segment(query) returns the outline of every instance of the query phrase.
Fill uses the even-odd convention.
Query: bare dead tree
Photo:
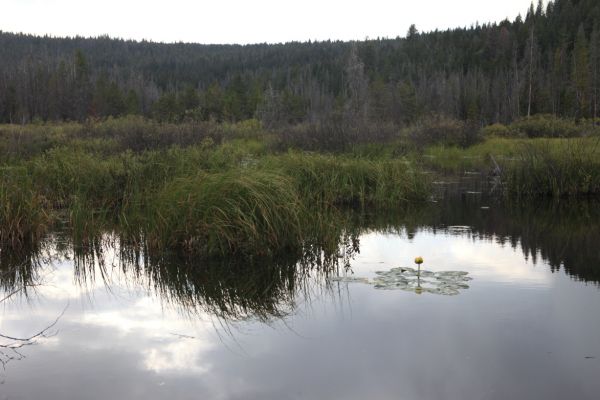
[[[56,317],[54,321],[35,333],[24,337],[8,335],[0,332],[0,365],[4,370],[9,362],[17,360],[21,360],[26,357],[21,351],[24,347],[35,345],[41,339],[48,338],[56,335],[58,331],[54,329],[59,321],[66,311],[68,307],[68,303],[60,314]],[[20,285],[4,295],[0,300],[1,304],[19,294],[23,294],[27,297],[27,289],[42,286],[38,278],[33,281],[28,280],[20,282]],[[0,278],[4,279],[12,274],[20,268],[27,268],[27,264],[19,263],[0,273]],[[28,260],[28,261],[39,266],[39,258],[35,255]]]
[[[16,337],[5,335],[0,333],[0,359],[0,364],[4,370],[7,364],[12,361],[25,359],[25,355],[20,352],[20,349],[28,346],[35,345],[39,339],[48,338],[54,336],[59,333],[54,328],[57,324],[68,308],[68,304],[52,323],[36,333],[27,337]]]

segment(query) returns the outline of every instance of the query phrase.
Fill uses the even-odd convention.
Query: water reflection
[[[600,203],[596,200],[566,200],[558,202],[537,202],[533,204],[514,204],[502,202],[495,202],[491,199],[481,198],[445,198],[432,224],[435,232],[439,229],[445,230],[452,225],[468,225],[472,230],[467,233],[475,239],[491,239],[500,244],[521,249],[526,256],[535,262],[540,261],[547,263],[554,272],[563,270],[575,279],[600,284],[600,247],[596,244],[600,235]]]
[[[39,332],[71,304],[57,325],[58,335],[40,339],[40,346],[26,347],[27,360],[9,365],[0,398],[98,399],[115,398],[223,398],[227,399],[346,398],[460,399],[465,398],[594,398],[600,388],[597,380],[600,319],[596,311],[600,292],[595,285],[582,285],[567,277],[598,283],[599,250],[594,245],[600,222],[597,203],[590,202],[537,205],[498,205],[479,195],[444,200],[395,215],[351,213],[340,217],[329,233],[311,241],[301,254],[289,254],[288,258],[240,260],[203,260],[150,250],[142,240],[110,231],[74,244],[68,233],[55,233],[38,247],[18,254],[0,250],[0,285],[4,294],[16,293],[5,302],[0,317],[0,333],[23,338]],[[405,291],[378,291],[367,285],[347,285],[329,279],[339,275],[376,281],[379,271],[405,276],[416,255],[425,256],[428,275],[450,270],[467,271],[473,279],[459,296],[416,296]]]
[[[95,246],[93,253],[79,247],[74,260],[76,278],[83,282],[100,273],[104,283],[108,282],[109,271],[106,263],[107,255],[111,254],[111,268],[121,271],[124,280],[149,289],[164,302],[177,306],[190,315],[206,313],[227,321],[239,321],[253,318],[264,322],[289,315],[293,311],[298,298],[304,299],[324,281],[324,277],[341,269],[345,269],[357,248],[357,239],[353,234],[343,233],[333,253],[322,247],[313,246],[306,248],[302,254],[275,258],[258,258],[243,260],[206,260],[165,252],[156,253],[148,249],[122,242],[114,243],[114,237],[105,237],[103,245]]]
[[[360,283],[373,285],[375,289],[390,290],[401,290],[418,294],[428,293],[451,296],[458,295],[461,291],[469,288],[468,282],[472,280],[465,271],[438,271],[436,272],[406,267],[399,267],[384,271],[375,271],[376,278],[371,279],[364,277],[343,275],[330,278],[332,282],[355,283]]]
[[[8,249],[0,249],[0,287],[5,296],[26,295],[41,282],[40,272],[58,260],[72,259],[74,278],[82,288],[98,281],[110,288],[116,272],[120,272],[122,280],[151,290],[165,302],[176,304],[192,313],[207,312],[224,319],[241,320],[252,317],[262,320],[281,317],[292,313],[297,295],[309,295],[317,284],[326,285],[328,276],[352,276],[351,261],[360,251],[360,237],[368,237],[371,232],[382,234],[401,234],[412,240],[422,232],[466,236],[475,241],[487,240],[522,251],[526,258],[547,263],[553,272],[563,269],[568,275],[587,282],[600,283],[600,247],[596,245],[600,232],[600,205],[594,201],[561,202],[530,205],[501,203],[478,196],[447,196],[439,203],[429,204],[398,214],[377,214],[351,213],[341,216],[328,234],[321,235],[325,240],[310,242],[301,253],[285,257],[242,260],[206,260],[150,250],[141,239],[110,232],[96,235],[74,244],[65,232],[57,232],[36,247],[15,252]],[[402,268],[391,271],[409,271],[407,265],[389,265]],[[389,274],[379,276],[383,283]],[[404,275],[394,281],[407,281]]]

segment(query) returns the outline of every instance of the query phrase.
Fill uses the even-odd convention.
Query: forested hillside
[[[511,121],[534,113],[551,113],[559,116],[579,118],[596,117],[599,112],[600,60],[600,2],[596,0],[557,0],[545,6],[540,2],[516,20],[421,34],[414,25],[404,38],[367,40],[354,42],[315,42],[279,44],[231,45],[168,44],[129,41],[109,38],[55,38],[0,32],[0,122],[24,123],[34,120],[81,120],[85,118],[140,114],[162,121],[197,120],[234,121],[257,117],[268,127],[300,123],[315,123],[334,118],[350,119],[356,124],[384,121],[399,126],[409,124],[429,115],[442,115],[481,124]]]

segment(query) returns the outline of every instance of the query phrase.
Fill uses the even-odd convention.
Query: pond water
[[[530,206],[499,204],[472,192],[449,197],[402,216],[379,215],[364,219],[354,236],[341,242],[339,267],[328,271],[311,266],[311,262],[280,266],[201,266],[175,262],[152,266],[143,261],[143,254],[126,257],[107,240],[97,244],[91,254],[77,254],[58,240],[50,241],[38,254],[15,257],[4,252],[1,298],[11,294],[0,309],[0,334],[23,339],[42,333],[26,342],[2,337],[0,352],[5,367],[0,373],[0,399],[428,399],[600,399],[600,207],[596,202],[584,201]],[[381,285],[382,276],[395,283],[416,278],[414,257],[423,256],[422,273],[431,281],[422,287],[439,287],[435,277],[452,270],[467,278],[451,291],[419,290],[414,284]]]

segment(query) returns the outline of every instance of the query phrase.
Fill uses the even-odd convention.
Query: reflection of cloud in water
[[[144,349],[144,363],[147,370],[153,371],[158,373],[171,372],[182,372],[196,375],[206,373],[210,370],[211,364],[199,365],[202,359],[202,353],[206,351],[210,346],[198,340],[189,338],[179,338],[174,341],[165,345],[160,345]]]
[[[207,371],[208,366],[198,364],[202,359],[201,354],[213,347],[213,339],[208,333],[214,327],[210,322],[196,320],[193,324],[174,310],[164,309],[158,301],[149,297],[144,297],[129,306],[115,311],[97,312],[86,312],[81,321],[84,325],[95,325],[109,328],[122,338],[126,336],[139,338],[139,340],[147,343],[143,351],[144,364],[147,369],[158,372],[172,371],[176,370],[185,372],[198,373]],[[193,337],[185,337],[181,334],[187,334],[193,329]]]
[[[194,301],[208,295],[221,296],[234,306],[249,298],[244,284],[269,282],[270,274],[254,276],[234,268],[224,276],[218,268],[213,275],[202,274],[202,269],[188,269],[189,278],[178,281],[170,272],[187,270],[164,268],[150,278],[143,274],[133,277],[119,268],[107,267],[105,271],[111,284],[107,290],[101,277],[83,282],[74,277],[71,262],[57,263],[48,286],[39,287],[33,303],[11,302],[5,308],[1,330],[32,332],[43,321],[52,320],[68,300],[72,304],[60,325],[60,334],[29,350],[28,359],[8,374],[6,389],[9,397],[61,399],[66,387],[74,398],[268,398],[384,398],[399,392],[411,398],[478,398],[494,387],[507,399],[520,392],[527,396],[549,384],[545,394],[559,396],[574,389],[574,397],[597,392],[597,383],[590,377],[598,371],[590,361],[582,358],[598,345],[597,326],[593,305],[597,303],[597,292],[558,276],[551,277],[548,268],[533,268],[520,251],[486,239],[480,240],[464,235],[437,234],[425,229],[408,241],[406,235],[366,234],[361,237],[361,251],[353,264],[354,276],[377,278],[375,272],[411,266],[416,255],[425,257],[423,268],[430,271],[463,270],[473,277],[472,288],[453,298],[381,292],[360,285],[340,296],[340,305],[332,297],[322,296],[309,304],[290,296],[288,291],[276,291],[267,300],[293,301],[301,308],[291,308],[275,329],[252,319],[236,320],[233,336],[220,341],[207,309],[193,308]],[[181,289],[210,289],[210,283],[233,289],[225,292],[200,291],[189,293]],[[549,284],[551,278],[556,285],[547,291],[519,289]],[[548,375],[571,379],[573,387],[548,379]],[[501,291],[475,290],[487,282],[487,290],[499,281]],[[155,285],[161,282],[178,290],[160,290]],[[587,307],[586,313],[570,313],[574,307]],[[178,293],[185,295],[186,302],[173,301]],[[553,357],[563,362],[545,362]],[[301,292],[305,285],[290,289]]]
[[[206,372],[210,366],[200,364],[202,360],[201,354],[214,347],[214,327],[208,315],[205,321],[196,318],[193,322],[183,316],[185,311],[164,304],[152,294],[134,285],[130,287],[116,284],[120,279],[114,281],[109,292],[100,278],[92,281],[83,288],[73,279],[73,266],[62,262],[48,276],[48,283],[38,287],[34,301],[28,305],[21,301],[14,301],[6,304],[0,318],[0,329],[16,334],[29,332],[41,322],[55,317],[57,306],[67,301],[72,305],[60,322],[60,326],[68,327],[66,333],[43,339],[39,343],[52,348],[68,347],[74,344],[65,342],[64,336],[77,335],[91,328],[109,330],[114,341],[121,342],[135,341],[145,369],[156,372],[173,372],[197,374]],[[101,351],[113,348],[114,342],[108,341],[88,340],[90,341],[77,341],[75,345],[84,347],[88,351]],[[192,337],[180,336],[192,332]],[[37,306],[43,302],[43,307]]]
[[[491,240],[485,239],[475,239],[466,235],[454,235],[442,233],[435,234],[427,229],[419,232],[409,241],[404,234],[396,235],[382,235],[378,233],[370,233],[362,236],[360,244],[360,254],[353,266],[356,273],[361,275],[363,270],[373,276],[376,270],[382,270],[382,264],[391,267],[405,267],[413,265],[414,256],[424,256],[425,262],[424,266],[433,271],[454,270],[461,270],[466,271],[479,281],[501,282],[535,286],[547,286],[551,284],[551,274],[549,268],[533,268],[532,264],[526,261],[523,252],[519,249],[514,249],[508,246],[501,246]]]

